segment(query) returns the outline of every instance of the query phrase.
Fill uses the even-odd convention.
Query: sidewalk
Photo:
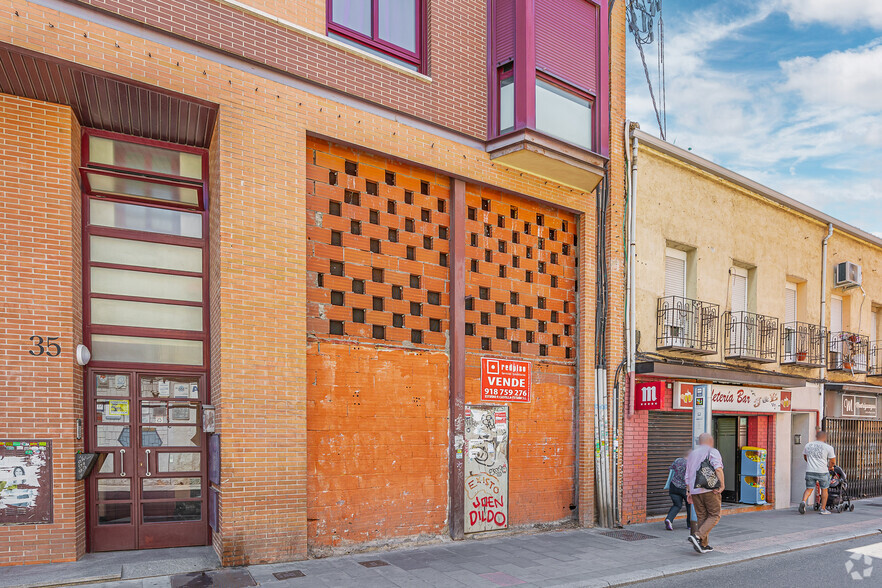
[[[725,516],[710,536],[716,552],[704,555],[696,554],[687,542],[683,522],[678,520],[675,532],[666,532],[661,522],[633,525],[624,530],[576,529],[444,543],[430,546],[210,572],[136,579],[132,574],[183,573],[212,567],[210,555],[203,550],[167,550],[152,564],[144,559],[149,552],[92,555],[77,563],[0,569],[0,587],[60,585],[59,568],[67,565],[68,575],[73,566],[107,572],[111,556],[118,559],[117,581],[90,585],[105,588],[171,588],[203,586],[234,588],[256,585],[286,587],[439,587],[558,586],[577,587],[614,586],[678,574],[686,571],[729,564],[879,533],[882,525],[882,499],[857,501],[854,512],[821,516],[811,511],[802,517],[794,510],[757,512]],[[169,562],[177,552],[181,554],[177,567],[169,567]],[[121,565],[121,555],[132,559]]]

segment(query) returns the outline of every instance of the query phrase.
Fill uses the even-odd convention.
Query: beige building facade
[[[625,487],[633,487],[635,496],[623,504],[623,520],[635,522],[666,512],[670,502],[663,488],[670,462],[689,448],[692,435],[691,404],[694,385],[708,384],[714,432],[726,466],[726,499],[731,507],[788,508],[804,491],[802,449],[820,426],[828,429],[857,495],[879,493],[879,458],[860,447],[879,440],[879,394],[882,390],[882,364],[876,354],[882,294],[882,240],[670,144],[637,130],[632,137],[636,215],[635,297],[637,356],[635,393],[625,414]]]

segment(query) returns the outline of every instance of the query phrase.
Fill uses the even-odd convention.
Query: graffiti
[[[508,476],[508,413],[506,406],[470,406],[466,410],[466,423],[465,432],[467,452],[465,486],[465,533],[473,533],[507,528]]]
[[[0,441],[0,524],[19,523],[47,523],[52,521],[51,450],[49,441]]]

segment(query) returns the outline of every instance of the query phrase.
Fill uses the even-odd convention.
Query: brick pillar
[[[25,440],[50,440],[52,452],[52,480],[41,480],[37,501],[48,495],[51,481],[53,519],[49,524],[0,525],[0,565],[72,561],[85,552],[85,483],[75,481],[74,454],[82,448],[82,441],[76,439],[76,419],[83,418],[83,370],[75,362],[75,346],[81,342],[81,233],[79,175],[80,127],[68,107],[0,94],[0,305],[4,313],[0,339],[0,391],[3,407],[0,422],[0,441]],[[38,355],[30,337],[55,338],[61,352],[55,356]]]

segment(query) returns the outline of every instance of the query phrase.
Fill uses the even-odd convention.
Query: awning
[[[867,384],[851,383],[829,383],[825,384],[825,390],[838,392],[882,394],[882,386],[876,386]]]
[[[637,375],[644,376],[655,376],[673,379],[689,379],[704,380],[713,382],[745,385],[768,386],[787,388],[802,387],[806,386],[806,380],[798,377],[769,373],[748,372],[717,367],[690,365],[655,361],[637,362],[635,369]],[[878,390],[882,393],[882,387]]]
[[[197,147],[208,147],[217,115],[217,104],[39,53],[6,43],[0,43],[0,92],[26,98],[70,106],[82,126]]]

